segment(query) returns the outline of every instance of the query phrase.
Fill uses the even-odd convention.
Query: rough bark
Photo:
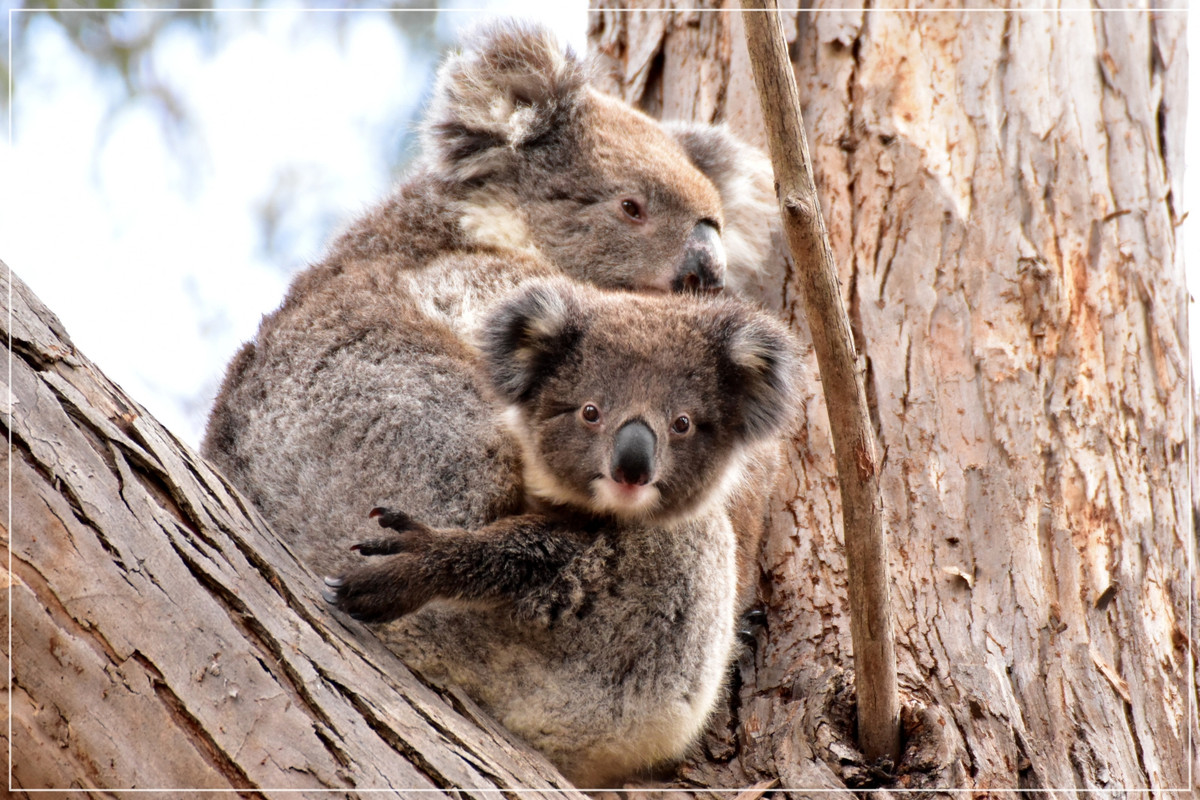
[[[368,630],[327,613],[316,589],[318,583],[209,465],[173,438],[75,349],[57,319],[0,263],[0,317],[11,351],[3,421],[11,442],[2,468],[11,476],[11,495],[0,495],[0,565],[9,596],[11,701],[12,788],[19,797],[34,789],[96,789],[104,797],[124,789],[155,790],[165,798],[182,789],[241,789],[244,796],[296,797],[295,791],[329,789],[433,790],[463,788],[466,795],[494,797],[497,787],[566,787],[551,765],[515,741],[461,695],[440,695],[417,680]]]
[[[852,786],[1129,790],[1187,790],[1197,774],[1194,591],[1187,575],[1194,534],[1188,489],[1185,294],[1174,234],[1182,164],[1184,21],[1181,14],[902,13],[858,10],[789,14],[785,20],[809,130],[818,188],[883,450],[881,484],[893,549],[892,575],[907,747],[898,777],[871,775],[852,748],[853,690],[836,472],[821,391],[813,385],[805,397],[808,424],[792,448],[763,558],[768,623],[739,665],[733,693],[697,758],[680,770],[681,786],[840,790]],[[220,787],[273,796],[275,788],[561,786],[551,770],[457,695],[441,696],[424,686],[365,632],[325,614],[310,575],[203,462],[182,447],[75,350],[55,319],[15,280],[7,315],[12,367],[4,412],[12,492],[0,500],[9,597],[13,788],[153,788]],[[592,16],[592,40],[607,55],[613,89],[661,116],[723,121],[765,143],[737,12],[617,12],[601,7]],[[790,265],[782,257],[760,284],[763,302],[807,331]]]
[[[1186,65],[1183,13],[1006,12],[911,13],[882,10],[784,12],[820,196],[883,451],[881,483],[893,558],[891,569],[907,747],[898,777],[868,775],[850,745],[849,636],[836,474],[821,391],[815,386],[805,398],[808,426],[793,446],[762,561],[769,621],[741,672],[741,688],[707,753],[681,773],[696,786],[745,786],[778,777],[783,789],[828,788],[874,784],[940,788],[1146,790],[1156,797],[1194,788],[1197,774],[1194,593],[1188,555],[1194,544],[1187,461],[1186,294],[1176,240]],[[724,122],[765,145],[738,17],[731,1],[717,11],[624,12],[605,1],[590,15],[590,40],[604,55],[609,88],[656,115]],[[762,282],[761,300],[806,330],[794,270],[783,257]]]

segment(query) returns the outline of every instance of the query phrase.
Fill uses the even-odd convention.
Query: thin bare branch
[[[875,439],[846,312],[841,301],[836,270],[815,186],[796,85],[775,0],[743,0],[743,17],[755,81],[760,96],[788,244],[795,263],[818,362],[832,430],[842,500],[860,745],[869,759],[898,758],[901,744],[894,636],[889,596],[887,547],[883,529]]]

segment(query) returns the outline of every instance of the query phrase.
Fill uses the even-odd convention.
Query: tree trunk
[[[884,459],[881,472],[907,745],[895,786],[941,788],[1147,790],[1154,796],[1194,787],[1198,776],[1195,659],[1189,553],[1194,544],[1187,464],[1186,295],[1175,233],[1182,167],[1186,61],[1183,13],[1004,12],[911,13],[880,10],[784,12],[817,181]],[[888,784],[863,766],[853,748],[852,667],[836,474],[821,391],[809,387],[806,430],[794,443],[762,560],[768,622],[741,671],[741,689],[702,759],[681,771],[696,785],[746,786],[775,778],[788,790]],[[750,140],[766,144],[735,1],[724,11],[625,12],[605,1],[590,15],[590,41],[604,56],[608,88],[659,117],[726,122]],[[782,257],[762,282],[760,299],[806,331],[794,274]]]
[[[892,555],[892,588],[907,742],[897,778],[867,769],[853,748],[853,675],[834,463],[821,391],[813,385],[804,397],[808,424],[792,448],[762,560],[768,616],[698,757],[681,768],[677,786],[830,789],[881,784],[912,788],[1149,790],[1154,797],[1188,787],[1197,770],[1195,635],[1188,570],[1194,539],[1188,489],[1185,297],[1172,208],[1181,178],[1185,59],[1183,14],[859,11],[786,14],[817,180],[883,454],[881,484]],[[211,469],[171,437],[73,348],[57,321],[14,278],[5,315],[13,355],[6,414],[12,494],[0,500],[9,594],[13,788],[173,789],[234,787],[251,796],[287,789],[562,787],[552,769],[457,695],[432,692],[363,629],[323,612],[316,581]],[[603,6],[592,15],[592,41],[607,55],[613,89],[663,117],[722,120],[761,144],[762,128],[737,12],[615,12]],[[759,286],[762,301],[805,329],[791,272],[782,257]]]
[[[296,797],[295,790],[358,789],[465,789],[470,796],[493,797],[495,788],[567,786],[554,769],[454,692],[443,697],[420,682],[365,629],[324,612],[317,581],[210,467],[171,436],[76,351],[56,318],[0,263],[0,294],[13,357],[4,420],[11,442],[3,468],[11,477],[11,495],[0,495],[0,519],[9,521],[2,540],[12,637],[10,658],[12,783],[18,797],[34,789],[159,790],[163,798],[180,789],[242,789],[244,796]]]

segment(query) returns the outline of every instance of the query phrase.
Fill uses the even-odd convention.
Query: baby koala
[[[779,322],[732,299],[609,292],[564,280],[531,282],[485,315],[479,334],[481,378],[507,407],[499,414],[522,452],[527,511],[472,530],[431,528],[400,510],[376,509],[372,514],[389,533],[356,546],[363,555],[380,556],[327,581],[327,600],[361,621],[395,623],[381,633],[409,664],[435,681],[457,684],[506,726],[543,752],[579,787],[604,787],[650,765],[680,757],[702,731],[725,678],[735,637],[736,543],[725,503],[757,445],[780,436],[793,420],[798,363],[796,343]]]

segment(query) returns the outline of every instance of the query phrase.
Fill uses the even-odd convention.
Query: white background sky
[[[96,144],[112,89],[53,27],[33,25],[15,48],[36,45],[36,59],[15,78],[19,85],[9,137],[0,146],[0,256],[61,319],[78,347],[186,443],[198,445],[207,411],[229,358],[281,299],[292,272],[319,257],[332,223],[348,220],[386,192],[391,183],[383,146],[396,146],[398,116],[424,99],[432,76],[410,65],[405,41],[380,14],[350,14],[342,44],[296,23],[305,10],[258,13],[258,23],[207,52],[194,37],[177,32],[156,47],[156,67],[180,89],[197,124],[198,139],[168,142],[152,108],[138,106],[117,116],[101,146]],[[437,23],[445,38],[485,16],[516,13],[548,23],[581,52],[585,47],[585,1],[538,3],[471,3],[488,11],[443,11]],[[297,205],[280,227],[281,252],[264,252],[256,211],[279,183],[281,163],[295,164],[284,184]],[[1200,187],[1200,125],[1188,125],[1184,207],[1193,211]],[[1192,57],[1189,106],[1200,111],[1200,57]],[[1191,253],[1200,214],[1190,212],[1179,247]],[[1188,30],[1189,52],[1200,55],[1199,23]],[[1200,337],[1194,332],[1192,351],[1200,353]]]
[[[17,75],[10,138],[0,148],[0,257],[61,319],[77,347],[184,441],[196,447],[225,366],[241,343],[253,337],[262,315],[277,307],[293,272],[318,259],[330,232],[384,195],[393,183],[385,156],[404,133],[401,112],[425,100],[433,75],[410,63],[407,45],[385,13],[345,13],[342,41],[329,34],[332,24],[312,25],[311,10],[273,10],[265,12],[217,11],[222,15],[252,14],[255,20],[208,52],[190,31],[169,32],[154,50],[156,71],[179,90],[195,123],[198,137],[168,142],[158,113],[149,103],[123,110],[100,137],[113,88],[54,26],[34,21],[17,47],[37,47],[31,64]],[[501,15],[533,17],[555,28],[573,47],[586,48],[586,7],[583,0],[553,3],[553,12],[520,2],[488,0],[438,14],[438,32],[446,41],[484,18]],[[257,210],[279,184],[280,171],[290,164],[284,183],[296,207],[284,221],[282,253],[264,253]]]

